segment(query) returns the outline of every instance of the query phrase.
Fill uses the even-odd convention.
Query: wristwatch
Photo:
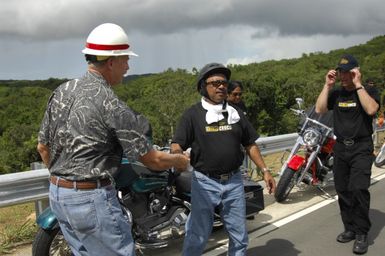
[[[264,173],[269,172],[270,174],[270,169],[265,167],[266,168],[262,168],[262,172]]]
[[[365,87],[361,86],[357,88],[356,87],[356,91],[360,90],[361,89],[365,89],[363,88]]]

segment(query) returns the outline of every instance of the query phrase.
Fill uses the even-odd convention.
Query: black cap
[[[223,74],[226,78],[228,80],[230,79],[231,73],[230,69],[227,68],[223,65],[218,63],[210,63],[206,65],[200,70],[200,72],[197,81],[197,88],[199,92],[201,89],[202,81],[206,80],[209,76],[216,74]]]
[[[341,57],[341,58],[336,69],[336,70],[340,70],[346,72],[351,70],[354,68],[359,67],[357,60],[351,55],[347,54],[346,54]]]

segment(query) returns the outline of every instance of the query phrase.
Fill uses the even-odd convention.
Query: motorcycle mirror
[[[301,109],[303,103],[303,99],[301,98],[297,98],[295,99],[300,109]]]

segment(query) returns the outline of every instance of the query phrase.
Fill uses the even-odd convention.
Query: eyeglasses
[[[224,80],[216,80],[214,81],[206,82],[206,85],[211,85],[216,88],[217,88],[222,85],[226,87],[228,86],[228,81]]]
[[[231,93],[232,96],[236,97],[240,96],[238,97],[242,96],[242,92],[238,93]]]

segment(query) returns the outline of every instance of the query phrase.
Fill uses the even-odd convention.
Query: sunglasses
[[[211,85],[216,88],[217,88],[222,85],[226,87],[228,86],[228,81],[224,80],[216,80],[214,81],[206,82],[206,85]]]
[[[238,93],[231,93],[231,95],[235,97],[240,96],[238,97],[242,96],[242,92]]]

